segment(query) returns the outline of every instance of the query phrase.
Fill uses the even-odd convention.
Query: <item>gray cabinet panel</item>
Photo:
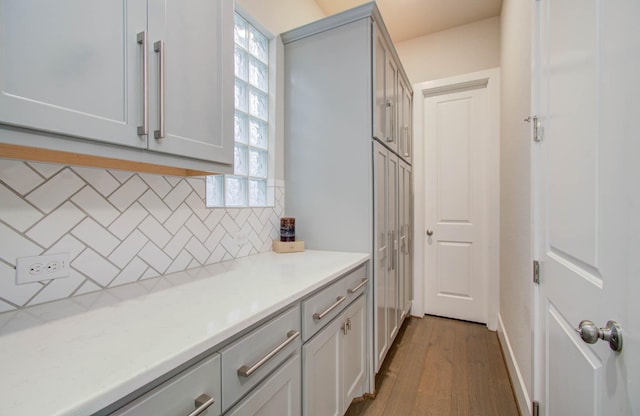
[[[64,0],[53,2],[30,0],[1,0],[0,26],[3,32],[0,38],[0,123],[136,147],[146,147],[146,138],[137,135],[137,126],[142,123],[142,50],[136,41],[137,32],[146,30],[146,3],[142,1],[94,1]]]
[[[300,354],[295,354],[285,363],[241,402],[226,414],[228,416],[299,416],[301,413],[301,363]]]
[[[213,416],[221,414],[220,385],[220,357],[218,353],[208,358],[179,374],[150,392],[115,412],[112,416],[165,416],[188,415],[196,408],[195,401],[200,395],[205,394],[214,399],[214,403],[209,407],[206,414]]]
[[[362,396],[365,390],[366,369],[366,348],[367,344],[366,339],[367,332],[366,327],[366,306],[365,297],[362,296],[346,310],[344,314],[348,324],[348,332],[343,338],[343,345],[342,349],[343,359],[342,369],[343,373],[342,381],[343,401],[343,409],[346,411],[354,398]]]
[[[150,121],[149,150],[229,163],[233,162],[233,82],[233,48],[229,41],[233,39],[233,4],[229,1],[189,0],[150,0],[149,5],[149,61]],[[160,87],[159,73],[160,56],[154,51],[153,44],[158,41],[164,42],[164,55],[165,77],[164,81],[165,103],[164,121],[165,125],[165,138],[157,139],[153,133],[160,125],[159,97]]]
[[[229,409],[239,398],[246,394],[267,376],[291,355],[299,351],[301,343],[299,335],[291,342],[256,370],[253,374],[247,376],[239,375],[238,370],[244,366],[251,366],[258,362],[283,343],[290,337],[292,332],[300,332],[300,309],[298,305],[282,313],[230,345],[221,350],[222,362],[222,376],[223,382],[222,396],[223,410]]]
[[[366,375],[366,325],[365,296],[361,296],[303,346],[303,415],[308,416],[341,416],[346,412],[353,398],[360,396],[364,393],[364,383]]]
[[[157,164],[197,169],[228,170],[233,162],[233,90],[233,25],[233,0],[138,0],[100,1],[63,0],[52,2],[29,0],[0,0],[0,128],[13,127],[0,140],[5,143]],[[160,89],[164,92],[164,112],[165,136],[157,139],[153,134],[160,126]],[[154,42],[164,41],[164,83],[160,82],[160,55],[155,51]],[[149,123],[149,135],[137,130],[146,119]],[[147,33],[146,49],[138,40],[138,33]],[[163,154],[141,153],[137,149],[148,149]],[[146,97],[148,114],[143,111]],[[144,56],[148,58],[145,72]]]

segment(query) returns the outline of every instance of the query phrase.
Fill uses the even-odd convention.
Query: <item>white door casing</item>
[[[494,185],[492,181],[497,181],[497,175],[492,177],[491,151],[498,151],[492,147],[492,133],[490,103],[489,78],[485,77],[459,82],[423,91],[424,189],[425,208],[423,212],[425,225],[420,235],[424,238],[425,268],[425,313],[485,323],[489,323],[490,264],[498,259],[491,257],[491,247],[497,248],[497,240],[490,238],[492,201]]]
[[[640,113],[640,38],[637,27],[640,16],[640,4],[634,0],[611,2],[578,2],[566,0],[541,0],[536,6],[535,59],[533,83],[534,102],[542,127],[542,141],[534,145],[534,257],[540,260],[540,284],[536,294],[536,337],[534,398],[540,402],[541,414],[622,415],[640,413],[638,387],[640,344],[638,338],[640,315],[637,305],[639,268],[638,209],[640,175],[637,126],[635,121]],[[605,341],[587,345],[574,329],[586,318],[602,328],[609,320],[616,320],[623,328],[623,352],[613,352]]]
[[[487,327],[492,330],[497,329],[497,324],[499,297],[499,163],[500,137],[499,131],[500,97],[500,70],[496,68],[439,80],[425,82],[414,85],[415,95],[413,117],[413,136],[421,139],[415,140],[413,153],[414,218],[414,253],[425,253],[428,241],[425,231],[430,228],[426,222],[426,205],[429,195],[425,194],[425,184],[429,166],[425,158],[425,142],[424,137],[426,129],[425,110],[425,97],[437,95],[447,91],[452,92],[457,89],[463,91],[476,88],[477,86],[486,84],[487,101],[486,105],[487,139],[484,146],[485,156],[484,166],[486,177],[486,187],[483,199],[485,204],[486,242],[486,267],[487,283],[486,290],[487,318]],[[426,269],[429,265],[424,255],[415,255],[413,261],[413,280],[414,294],[412,314],[416,316],[422,316],[426,310]]]

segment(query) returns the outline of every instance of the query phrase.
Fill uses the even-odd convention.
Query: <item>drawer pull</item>
[[[214,404],[215,400],[214,398],[206,394],[202,394],[195,399],[195,403],[196,409],[187,416],[196,416],[200,415],[207,410],[210,406]]]
[[[294,330],[287,332],[287,339],[266,355],[261,359],[254,364],[250,366],[244,365],[237,370],[237,374],[242,377],[248,377],[250,376],[268,361],[276,355],[290,344],[299,336],[301,332]]]
[[[351,294],[356,292],[361,288],[367,284],[369,279],[367,278],[363,278],[361,282],[356,287],[348,289],[348,293],[350,293]]]
[[[333,310],[338,307],[341,303],[345,301],[346,298],[343,296],[339,296],[334,304],[321,313],[314,313],[313,315],[313,319],[316,320],[320,320],[322,319]]]

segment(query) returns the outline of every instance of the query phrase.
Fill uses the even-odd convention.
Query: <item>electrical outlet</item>
[[[69,276],[69,253],[56,254],[37,256],[17,258],[16,265],[16,280],[17,284],[21,284],[67,277]]]

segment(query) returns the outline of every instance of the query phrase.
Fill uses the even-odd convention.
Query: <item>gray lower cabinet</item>
[[[296,416],[300,415],[301,403],[301,374],[300,367],[301,363],[300,354],[296,354],[292,356],[272,374],[258,385],[251,393],[229,411],[225,415],[232,416]]]
[[[264,380],[270,380],[270,374],[292,355],[299,354],[301,345],[300,318],[300,307],[296,306],[280,314],[221,350],[222,362],[222,406],[224,411],[230,408],[238,401]]]
[[[112,416],[145,416],[149,415],[160,416],[167,416],[188,415],[197,409],[208,409],[206,415],[211,416],[221,415],[221,403],[220,354],[215,354],[186,370],[115,412]]]
[[[363,395],[366,375],[366,362],[365,358],[366,344],[366,325],[365,296],[362,295],[304,345],[302,350],[303,360],[303,416],[342,416],[347,410],[353,398]]]
[[[124,405],[114,413],[109,413],[115,404],[95,415],[136,416],[167,416],[188,415],[203,404],[195,400],[213,400],[206,415],[262,416],[343,415],[354,398],[361,396],[368,390],[367,294],[368,290],[367,265],[362,265],[345,273],[342,277],[295,303],[192,366],[145,394]]]
[[[233,136],[233,85],[227,81],[233,78],[233,2],[229,0],[161,0],[114,2],[82,2],[67,0],[40,2],[17,0],[0,0],[0,25],[3,29],[0,48],[0,142],[10,144],[139,161],[155,162],[150,155],[156,155],[160,163],[168,164],[164,154],[214,164],[232,166],[234,144],[227,139]],[[140,149],[153,151],[141,154]]]

